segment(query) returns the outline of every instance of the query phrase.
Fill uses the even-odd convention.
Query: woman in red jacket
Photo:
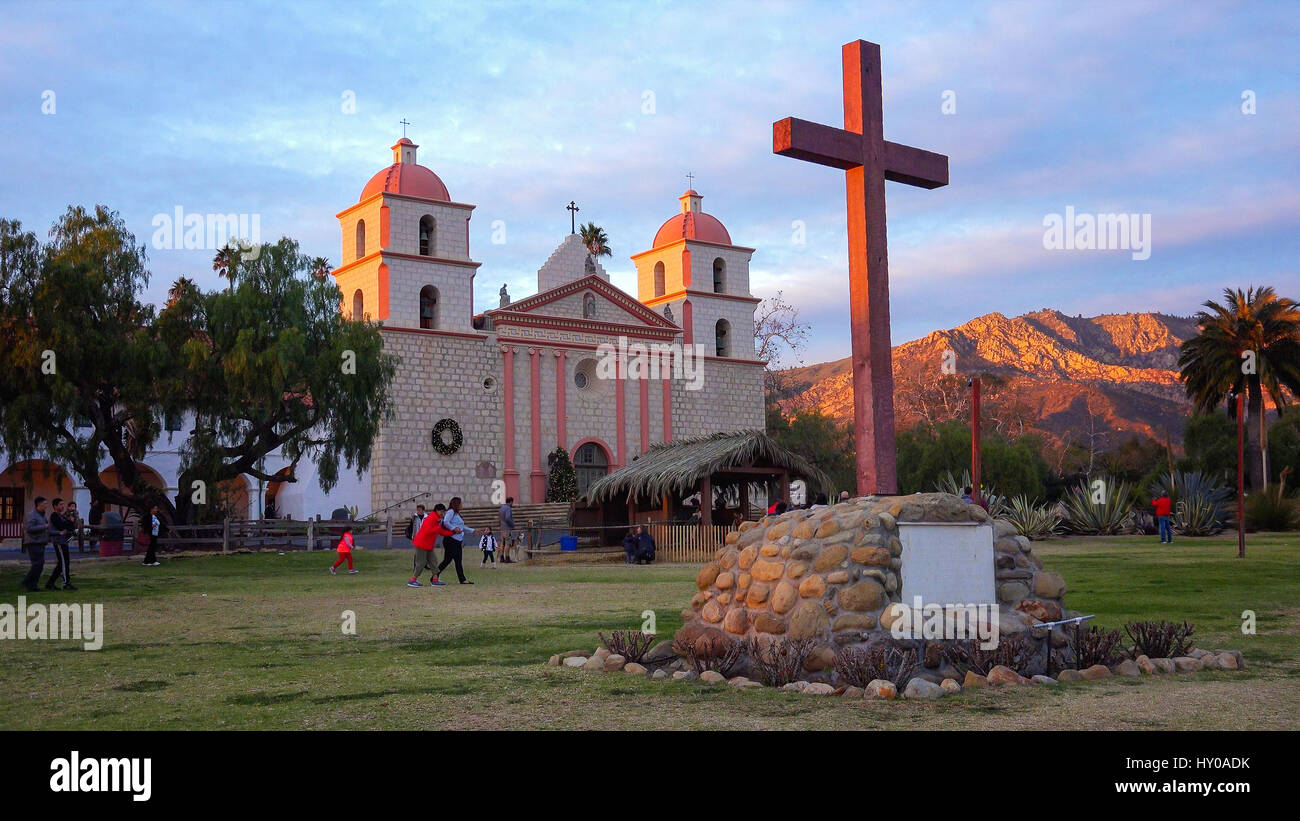
[[[442,514],[446,509],[446,505],[438,504],[430,514],[426,516],[412,541],[415,548],[414,569],[412,577],[408,583],[408,587],[422,587],[418,577],[423,570],[427,568],[431,571],[430,586],[446,586],[438,579],[433,550],[439,536],[455,536],[460,530],[450,530],[442,525]]]

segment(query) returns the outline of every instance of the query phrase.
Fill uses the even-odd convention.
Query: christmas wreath
[[[438,421],[435,425],[432,432],[432,446],[439,453],[443,455],[451,455],[458,451],[463,445],[463,434],[461,428],[455,420],[449,418],[445,418]],[[450,431],[450,442],[447,442],[443,435]]]

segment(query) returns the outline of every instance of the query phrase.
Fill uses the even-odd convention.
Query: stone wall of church
[[[427,215],[433,218],[435,224],[434,243],[430,256],[449,259],[469,261],[467,226],[471,211],[468,207],[464,207],[388,195],[384,198],[389,208],[390,245],[384,250],[415,255],[419,255],[419,223],[421,218]]]
[[[713,267],[715,260],[722,259],[724,264],[723,271],[723,287],[721,293],[743,296],[750,296],[749,262],[751,257],[751,251],[697,243],[688,241],[687,246],[691,251],[692,289],[709,292],[714,291]]]
[[[715,432],[765,428],[762,363],[748,364],[705,359],[702,390],[692,391],[674,380],[672,399],[673,413],[673,435],[675,439],[703,435]]]
[[[341,247],[341,264],[352,263],[363,256],[379,251],[381,238],[380,211],[383,199],[375,199],[367,204],[349,212],[340,221],[342,238]],[[358,255],[356,243],[356,231],[358,222],[365,222],[365,242],[364,253]]]
[[[692,319],[694,327],[694,341],[705,346],[706,356],[716,355],[716,327],[719,320],[726,319],[730,326],[728,336],[730,341],[729,358],[754,359],[756,355],[754,349],[754,319],[755,303],[741,300],[692,296]]]
[[[444,502],[452,496],[460,495],[467,505],[490,505],[494,478],[501,478],[504,467],[502,449],[503,436],[501,354],[492,338],[474,339],[434,333],[386,329],[382,331],[386,350],[401,359],[392,389],[395,397],[395,417],[382,427],[372,464],[371,503],[375,511],[423,491],[433,491],[433,502]],[[460,424],[465,442],[457,453],[445,456],[434,451],[430,437],[436,421],[448,417]],[[401,516],[413,511],[413,502],[396,511]],[[485,389],[485,379],[493,380]]]
[[[421,290],[429,284],[437,289],[437,312],[435,328],[468,333],[472,328],[472,293],[474,268],[430,261],[420,261],[388,256],[385,260],[389,273],[389,316],[386,324],[409,328],[419,328],[419,303]]]

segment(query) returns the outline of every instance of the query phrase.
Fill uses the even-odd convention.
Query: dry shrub
[[[852,686],[864,688],[874,679],[883,679],[891,682],[901,690],[909,679],[919,660],[919,651],[891,640],[870,644],[866,648],[846,647],[838,650],[835,657],[834,667],[840,678]]]
[[[815,646],[815,642],[810,639],[792,640],[788,639],[776,640],[762,644],[751,638],[745,644],[745,648],[755,667],[760,680],[767,686],[780,687],[797,680],[803,671],[803,664]]]
[[[990,670],[999,665],[1007,667],[1022,675],[1027,675],[1037,650],[1035,642],[1025,634],[1000,637],[997,647],[988,650],[981,648],[979,640],[954,641],[943,645],[941,653],[948,662],[963,672],[972,672],[986,677]]]
[[[629,662],[640,663],[653,644],[655,636],[638,630],[616,630],[607,638],[603,632],[599,634],[600,641],[612,654],[621,655]]]
[[[1185,621],[1181,625],[1163,621],[1138,621],[1125,624],[1124,631],[1132,642],[1134,655],[1146,655],[1150,658],[1171,658],[1185,655],[1192,647],[1191,637],[1195,628]]]

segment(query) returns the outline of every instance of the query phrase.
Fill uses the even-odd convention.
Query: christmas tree
[[[578,493],[576,472],[566,449],[558,446],[550,455],[548,460],[551,464],[546,495],[546,502],[570,502],[576,500]]]

